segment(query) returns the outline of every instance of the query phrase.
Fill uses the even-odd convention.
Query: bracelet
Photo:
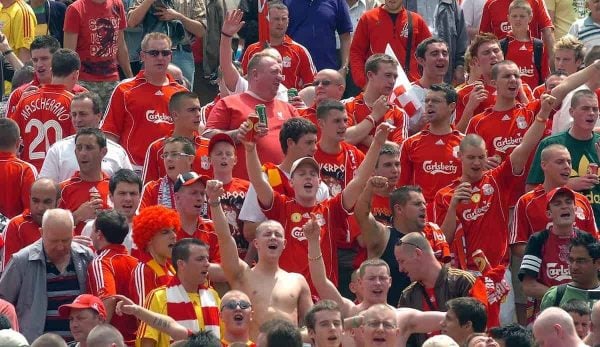
[[[371,115],[368,115],[365,119],[369,121],[370,123],[371,121],[372,126],[375,127],[376,127],[376,123],[374,119]]]
[[[541,116],[536,116],[535,121],[542,123],[546,123],[547,121],[547,120],[540,117]]]
[[[3,53],[1,54],[5,56],[10,54],[13,53],[14,53],[12,49],[8,49],[10,50],[6,50],[5,52],[1,52]]]
[[[219,200],[211,202],[212,201],[208,201],[209,206],[216,207],[220,205],[220,198]]]
[[[307,255],[308,260],[311,261],[316,261],[322,258],[323,256],[321,252],[317,257],[311,258],[311,257]]]
[[[234,36],[232,35],[227,34],[222,31],[221,30],[221,35],[222,35],[226,37],[231,38]]]

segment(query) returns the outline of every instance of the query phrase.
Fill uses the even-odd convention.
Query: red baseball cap
[[[226,142],[230,144],[235,148],[235,143],[234,141],[228,134],[224,133],[218,133],[211,138],[208,145],[208,153],[210,154],[212,151],[215,145],[220,142]]]
[[[566,187],[558,187],[551,190],[551,191],[546,194],[548,204],[548,206],[553,199],[554,199],[557,194],[565,194],[571,197],[571,199],[575,200],[575,193],[570,189]]]
[[[106,312],[105,307],[101,299],[93,295],[89,294],[81,294],[74,300],[72,304],[61,305],[58,310],[59,314],[62,318],[68,318],[70,314],[72,308],[79,309],[92,309],[96,311],[103,319],[106,319]]]

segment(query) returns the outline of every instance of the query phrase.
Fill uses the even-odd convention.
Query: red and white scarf
[[[194,306],[189,297],[185,289],[177,276],[174,276],[166,287],[167,307],[167,314],[180,324],[194,333],[198,332],[201,329],[212,331],[215,336],[220,339],[220,313],[218,305],[218,294],[213,290],[206,286],[199,286],[198,291],[202,308],[202,318],[204,326],[200,328]]]
[[[160,180],[159,184],[157,204],[163,206],[170,208],[175,209],[174,187],[174,183],[170,179],[169,177],[165,175]]]

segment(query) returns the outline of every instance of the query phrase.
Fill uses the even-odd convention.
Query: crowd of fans
[[[598,231],[600,220],[600,46],[600,1],[522,0],[241,0],[237,9],[224,0],[0,0],[0,51],[4,95],[0,131],[0,346],[156,347],[179,346],[432,346],[600,346],[600,247]]]

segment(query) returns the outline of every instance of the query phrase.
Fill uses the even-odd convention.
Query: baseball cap
[[[178,192],[182,186],[188,186],[200,181],[205,187],[209,178],[209,177],[205,175],[200,175],[192,171],[193,172],[188,172],[178,175],[176,180],[174,184],[174,192]]]
[[[222,133],[218,133],[211,138],[208,145],[208,153],[210,154],[215,145],[220,142],[227,142],[231,144],[231,145],[235,147],[235,144],[233,140],[228,134]]]
[[[293,175],[294,171],[304,164],[309,164],[313,166],[318,172],[320,169],[318,162],[312,157],[308,156],[300,158],[295,161],[294,161],[291,167],[290,174],[290,176]]]
[[[68,318],[69,315],[72,308],[79,309],[92,309],[96,311],[103,319],[106,319],[106,312],[105,307],[101,299],[93,295],[89,294],[81,294],[74,300],[72,304],[61,305],[58,310],[59,314],[63,318]]]
[[[557,194],[565,194],[571,197],[571,199],[575,200],[575,193],[570,189],[566,187],[558,187],[551,190],[551,191],[546,194],[548,205],[550,204],[550,203],[554,198]]]

